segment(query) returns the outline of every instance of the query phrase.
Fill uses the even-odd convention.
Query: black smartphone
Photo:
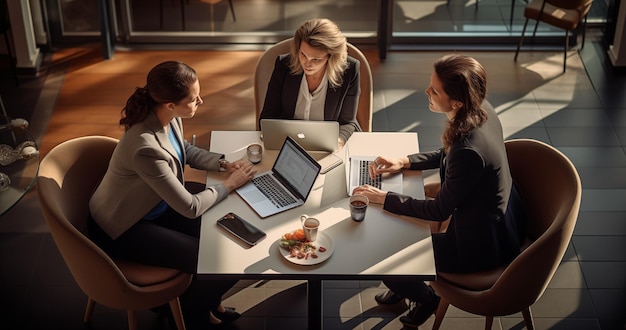
[[[218,225],[237,237],[247,244],[251,246],[255,245],[266,236],[265,232],[251,224],[247,221],[232,212],[225,215],[217,221]]]

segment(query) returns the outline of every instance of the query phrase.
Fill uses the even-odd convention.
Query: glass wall
[[[106,0],[111,14],[110,23],[118,43],[194,43],[201,44],[218,43],[245,44],[272,43],[289,36],[302,21],[314,17],[326,17],[335,21],[353,42],[376,43],[380,26],[386,19],[390,19],[388,37],[390,45],[406,43],[411,44],[463,43],[476,44],[476,37],[485,38],[480,42],[497,40],[501,43],[515,44],[524,23],[523,10],[527,3],[523,0],[197,0]],[[98,0],[45,0],[49,15],[49,21],[55,42],[63,42],[78,36],[97,38],[100,34]],[[607,0],[595,0],[588,22],[601,24],[607,21]],[[539,37],[557,33],[562,36],[562,31],[542,24],[537,32]],[[390,14],[381,18],[379,14],[383,3],[389,3]]]

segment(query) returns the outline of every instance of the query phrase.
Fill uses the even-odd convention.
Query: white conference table
[[[322,280],[381,280],[390,278],[412,280],[435,280],[435,268],[429,222],[413,218],[399,216],[383,210],[382,205],[370,204],[364,221],[359,223],[351,220],[349,211],[346,184],[346,169],[343,165],[319,176],[305,204],[299,207],[262,219],[234,192],[203,215],[200,240],[198,267],[198,276],[202,278],[275,279],[302,279],[308,281],[308,295],[309,329],[322,328]],[[300,228],[300,214],[307,214],[321,220],[320,231],[332,239],[334,250],[328,259],[316,265],[300,265],[291,262],[280,253],[279,241],[282,235]],[[347,149],[351,155],[383,155],[402,157],[418,151],[417,133],[359,133],[352,134],[347,145],[336,154],[345,161]],[[259,131],[212,131],[210,151],[226,154],[226,160],[233,161],[245,157],[246,147],[251,143],[262,143]],[[267,233],[267,237],[253,247],[249,247],[218,227],[215,221],[232,211]],[[403,171],[403,192],[424,200],[423,178],[420,171]],[[262,162],[255,166],[259,172],[270,169],[277,154],[277,150],[264,150]],[[207,186],[226,180],[229,173],[207,172]]]

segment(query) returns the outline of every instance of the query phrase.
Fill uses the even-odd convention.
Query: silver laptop
[[[260,123],[264,147],[269,150],[279,150],[287,136],[291,137],[307,151],[324,152],[328,153],[338,150],[339,125],[337,121],[320,121],[298,120],[276,119],[262,119]]]
[[[349,166],[347,166],[347,179],[348,195],[351,196],[353,191],[356,187],[364,184],[368,184],[383,190],[386,191],[391,191],[399,193],[402,193],[403,187],[403,180],[402,171],[394,174],[379,174],[377,178],[372,178],[369,174],[369,169],[368,171],[369,164],[375,160],[376,156],[349,156]]]
[[[254,210],[259,216],[263,218],[303,205],[308,197],[321,169],[319,163],[313,158],[291,137],[286,137],[271,171],[256,174],[252,181],[235,190]]]

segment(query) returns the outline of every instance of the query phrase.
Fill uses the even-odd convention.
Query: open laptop
[[[377,178],[371,178],[368,168],[370,163],[375,160],[376,156],[353,156],[349,155],[349,164],[347,167],[346,165],[347,173],[346,172],[348,195],[351,196],[353,191],[356,187],[364,184],[368,184],[383,190],[386,191],[393,191],[398,193],[402,193],[403,187],[403,179],[402,172],[391,174],[379,174]]]
[[[260,122],[262,137],[265,149],[272,150],[276,150],[280,149],[287,135],[293,139],[308,152],[325,152],[324,156],[338,149],[339,125],[337,121],[319,121],[278,119],[262,119]]]
[[[320,164],[313,158],[291,137],[286,137],[271,170],[258,174],[249,182],[235,191],[250,205],[259,216],[263,218],[303,205],[308,197],[321,169]]]

